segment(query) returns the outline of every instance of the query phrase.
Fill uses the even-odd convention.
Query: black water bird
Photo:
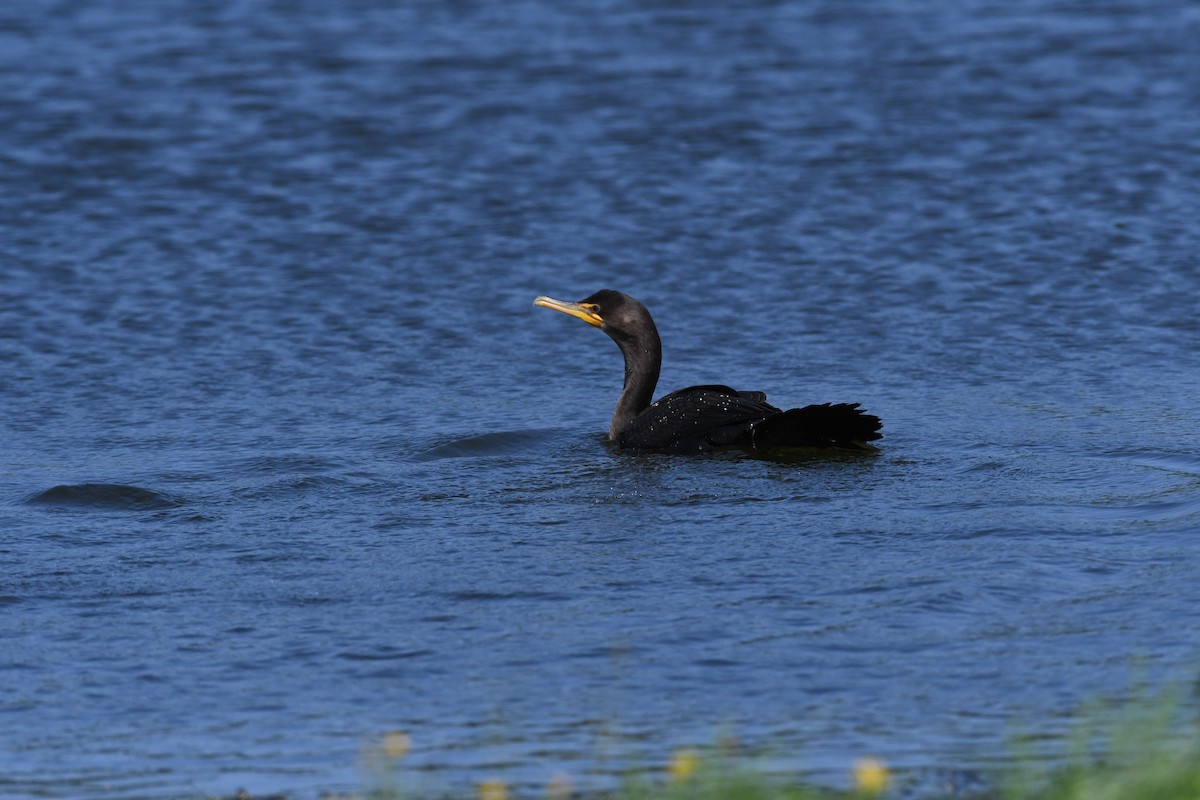
[[[837,448],[876,450],[868,442],[881,438],[879,418],[862,411],[857,403],[811,405],[784,411],[767,403],[764,392],[739,391],[724,385],[693,386],[669,394],[651,404],[661,367],[661,340],[648,310],[634,298],[614,290],[601,290],[578,302],[566,302],[539,295],[533,304],[569,314],[601,329],[615,341],[623,354],[625,366],[624,384],[611,421],[608,438],[625,448],[675,453],[702,452],[724,447],[739,447],[762,451],[780,448]]]

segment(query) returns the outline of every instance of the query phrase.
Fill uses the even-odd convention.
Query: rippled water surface
[[[1014,719],[1054,738],[1084,699],[1125,688],[1133,665],[1158,677],[1190,676],[1200,647],[1200,423],[1200,314],[1200,8],[1189,2],[731,3],[411,3],[8,3],[0,14],[0,796],[154,798],[280,792],[306,798],[369,784],[359,752],[387,730],[410,732],[415,783],[450,788],[493,775],[530,788],[567,769],[583,786],[729,730],[777,767],[837,783],[853,758],[871,752],[916,775],[958,775],[1003,764]],[[601,440],[622,378],[619,352],[595,329],[530,305],[536,294],[576,299],[604,286],[628,291],[650,306],[666,344],[662,390],[715,381],[768,392],[777,405],[858,400],[886,421],[880,455],[798,462],[622,455]]]

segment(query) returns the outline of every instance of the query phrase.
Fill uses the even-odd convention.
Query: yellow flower
[[[479,800],[507,800],[508,795],[506,784],[502,781],[498,779],[489,779],[482,782],[478,785],[478,794]]]
[[[871,796],[879,794],[886,790],[890,782],[890,774],[884,763],[877,759],[868,757],[857,760],[853,768],[853,777],[856,790],[862,794]]]
[[[388,757],[394,759],[399,759],[404,757],[410,751],[411,745],[411,740],[407,733],[400,731],[393,731],[388,733],[383,737],[380,749],[383,754]]]
[[[685,749],[675,752],[669,766],[669,772],[672,782],[683,782],[689,780],[700,767],[700,755],[694,750]]]

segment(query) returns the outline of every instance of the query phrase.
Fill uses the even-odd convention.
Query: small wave
[[[435,445],[419,452],[413,456],[413,460],[420,461],[449,458],[486,457],[511,454],[525,450],[548,435],[547,431],[525,430],[523,431],[505,431],[471,436],[455,439]]]
[[[1190,495],[1181,499],[1155,500],[1142,503],[1102,505],[1097,507],[1098,513],[1120,519],[1151,521],[1177,521],[1190,518],[1200,513],[1200,496]]]
[[[254,499],[266,499],[284,497],[295,495],[303,495],[328,489],[334,489],[348,485],[348,481],[340,477],[320,475],[300,475],[248,489],[238,490],[237,494],[242,497]]]
[[[1164,470],[1187,475],[1200,475],[1200,458],[1191,454],[1186,454],[1136,449],[1126,449],[1113,451],[1101,454],[1102,458],[1126,462],[1140,466]]]
[[[171,495],[140,487],[120,484],[93,483],[58,485],[27,498],[30,504],[60,507],[74,507],[125,510],[153,510],[177,507],[182,504],[182,500]]]
[[[291,475],[295,474],[316,475],[338,472],[346,468],[346,463],[339,458],[307,453],[284,452],[280,453],[267,453],[236,459],[229,462],[225,468],[231,475],[255,477],[274,474]]]
[[[478,590],[465,590],[467,591],[446,592],[444,596],[453,602],[488,602],[518,600],[531,600],[566,601],[571,599],[568,595],[557,592],[527,591],[497,592]]]
[[[337,654],[338,658],[354,661],[382,661],[403,660],[434,655],[434,651],[426,649],[405,650],[388,650],[370,653],[364,652],[343,651]]]

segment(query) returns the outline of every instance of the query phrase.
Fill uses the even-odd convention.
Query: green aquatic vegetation
[[[995,778],[996,789],[965,800],[1200,800],[1200,718],[1196,716],[1195,699],[1174,688],[1155,695],[1142,694],[1122,703],[1094,703],[1082,713],[1063,752],[1038,751],[1032,738],[1014,743],[1014,767]],[[904,776],[893,774],[881,760],[865,757],[856,762],[849,776],[850,790],[838,791],[805,785],[801,776],[789,779],[763,773],[723,743],[709,749],[679,749],[664,764],[628,774],[620,787],[608,792],[577,792],[570,774],[556,772],[540,793],[518,795],[557,800],[848,800],[884,800],[904,793]],[[407,734],[391,732],[366,751],[368,764],[376,780],[376,788],[365,795],[368,800],[428,800],[428,793],[404,790],[400,765],[411,747]],[[492,778],[479,782],[471,792],[477,800],[515,800],[519,796],[499,779]]]
[[[1027,747],[1014,768],[1004,777],[1002,796],[1007,800],[1195,800],[1200,797],[1200,723],[1193,704],[1180,690],[1172,688],[1155,696],[1143,694],[1132,700],[1112,706],[1096,703],[1084,713],[1071,739],[1065,763],[1050,764],[1029,754]]]
[[[827,792],[797,784],[782,783],[777,779],[773,780],[726,754],[721,753],[719,748],[711,752],[689,749],[677,751],[668,763],[663,776],[644,774],[628,776],[623,787],[607,797],[611,800],[830,800],[833,796]]]

